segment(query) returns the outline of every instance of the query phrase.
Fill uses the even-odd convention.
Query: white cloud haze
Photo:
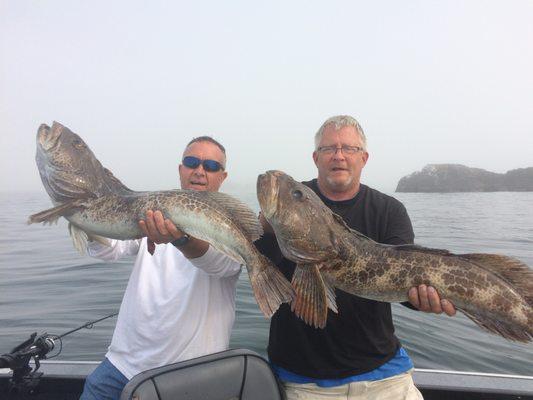
[[[0,3],[0,87],[1,191],[22,190],[43,191],[34,160],[36,132],[39,124],[59,121],[81,135],[102,163],[129,187],[139,190],[169,189],[177,186],[177,168],[184,145],[193,137],[209,133],[225,145],[228,152],[229,185],[254,185],[257,174],[269,169],[280,169],[302,180],[316,176],[311,157],[314,133],[325,119],[338,113],[356,116],[367,134],[370,156],[362,181],[383,191],[392,192],[401,177],[430,163],[459,163],[496,172],[533,165],[533,1],[344,1],[227,2],[47,1],[10,0]]]

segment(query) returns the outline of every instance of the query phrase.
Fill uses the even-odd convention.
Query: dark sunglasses
[[[192,156],[187,156],[183,158],[182,163],[184,165],[188,168],[195,169],[202,165],[205,171],[212,172],[217,172],[225,168],[217,161],[208,159],[202,160],[196,157]]]

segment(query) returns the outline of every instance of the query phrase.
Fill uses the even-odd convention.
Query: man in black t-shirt
[[[329,312],[325,329],[317,329],[307,325],[290,311],[290,305],[283,304],[271,320],[268,353],[271,363],[285,386],[288,399],[422,399],[421,395],[413,383],[410,371],[413,367],[412,362],[395,335],[390,304],[361,298],[336,289],[338,314]],[[304,183],[317,193],[327,206],[342,217],[350,227],[381,243],[394,244],[413,243],[414,235],[409,217],[403,204],[391,197],[360,183],[361,172],[368,159],[365,136],[358,122],[350,116],[336,116],[327,120],[316,134],[313,158],[318,170],[318,178]],[[449,301],[441,300],[434,288],[423,286],[410,289],[408,307],[435,313],[455,314],[455,309]],[[295,264],[283,257],[268,223],[262,218],[266,233],[256,244],[260,250],[274,261],[288,278],[292,278]]]

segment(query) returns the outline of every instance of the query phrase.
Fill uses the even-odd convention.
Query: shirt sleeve
[[[414,243],[414,233],[412,225],[405,206],[398,201],[389,213],[386,230],[382,243],[395,245],[406,244],[410,244]]]
[[[210,245],[207,251],[204,255],[189,260],[194,266],[202,270],[208,274],[222,278],[238,275],[241,270],[241,264]]]
[[[123,257],[136,255],[139,250],[141,239],[123,241],[110,239],[111,246],[107,246],[95,241],[88,243],[87,252],[89,256],[100,259],[104,261],[116,261]]]

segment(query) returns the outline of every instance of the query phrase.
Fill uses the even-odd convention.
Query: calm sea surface
[[[52,206],[45,193],[4,194],[0,196],[0,330],[0,353],[6,353],[36,330],[39,333],[62,334],[87,322],[110,314],[118,310],[131,269],[132,258],[111,265],[79,254],[73,248],[64,219],[52,226],[26,225],[27,216]],[[456,252],[491,252],[515,257],[533,267],[533,193],[466,193],[462,194],[394,194],[406,206],[413,223],[418,244],[435,248],[443,248]],[[428,368],[533,375],[533,344],[516,344],[482,331],[461,314],[453,318],[416,312],[394,304],[394,317],[398,335],[418,368]],[[240,276],[237,297],[237,316],[230,347],[245,347],[264,354],[268,335],[268,322],[260,313],[251,292],[246,273]],[[110,342],[116,318],[111,318],[95,325],[93,329],[84,329],[63,338],[63,351],[56,359],[71,360],[101,360]],[[255,193],[232,193],[258,210]]]

